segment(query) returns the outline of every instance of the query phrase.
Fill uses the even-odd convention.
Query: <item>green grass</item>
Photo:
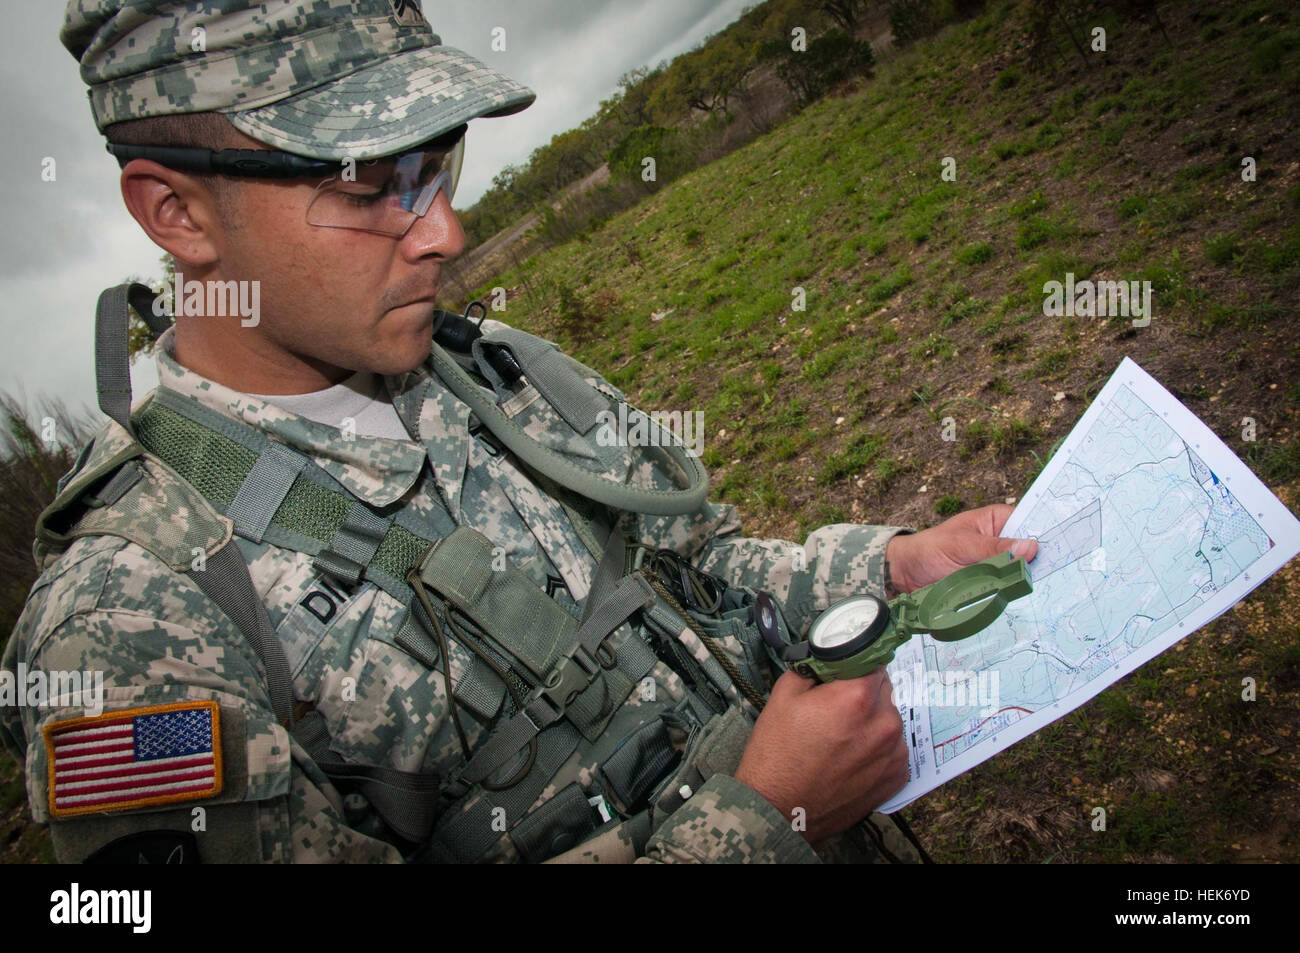
[[[1241,252],[1241,246],[1238,238],[1230,234],[1226,234],[1207,239],[1204,244],[1206,259],[1213,264],[1222,266],[1230,264]]]
[[[1017,247],[1023,250],[1031,250],[1051,241],[1065,237],[1069,234],[1069,229],[1065,226],[1040,217],[1034,217],[1026,220],[1021,223],[1017,231],[1016,243]]]
[[[993,246],[985,241],[965,246],[957,251],[954,257],[962,264],[973,265],[981,264],[990,260],[994,253]]]
[[[880,438],[865,433],[855,438],[848,447],[829,456],[822,468],[818,478],[821,483],[828,484],[855,474],[868,467],[879,455],[886,443]]]

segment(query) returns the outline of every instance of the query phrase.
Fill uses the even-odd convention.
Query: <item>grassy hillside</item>
[[[510,289],[505,320],[555,339],[650,409],[703,410],[714,497],[740,505],[748,533],[800,540],[812,526],[845,520],[925,526],[961,509],[1019,497],[1125,354],[1138,361],[1206,421],[1294,509],[1300,484],[1298,344],[1294,289],[1300,281],[1300,175],[1295,104],[1300,87],[1300,24],[1284,3],[1164,4],[1161,26],[1104,13],[1075,19],[1074,30],[1086,45],[1092,26],[1106,28],[1108,50],[1080,56],[1068,42],[1038,71],[1025,60],[1030,45],[1022,5],[1006,1],[898,56],[883,56],[875,78],[823,100],[756,141],[672,184],[603,227],[485,283]],[[1296,739],[1300,729],[1300,628],[1296,622],[1297,571],[1290,566],[1229,613],[1076,712],[908,809],[914,826],[942,860],[1297,860]],[[1044,318],[1043,283],[1078,278],[1151,280],[1155,316],[1144,329],[1126,319]],[[1246,675],[1261,685],[1258,702],[1239,699]],[[1090,830],[1095,805],[1108,811],[1108,831]],[[1241,180],[1244,156],[1256,160],[1257,181]],[[956,181],[940,180],[944,157],[955,159]],[[958,440],[940,439],[946,417],[953,417]],[[1256,440],[1242,440],[1245,417],[1256,422]],[[796,287],[805,290],[806,310],[792,308]]]

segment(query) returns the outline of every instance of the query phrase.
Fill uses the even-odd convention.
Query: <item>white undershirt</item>
[[[370,372],[358,372],[335,386],[311,393],[288,395],[248,395],[272,404],[289,412],[323,424],[342,429],[348,419],[352,421],[357,435],[411,441],[411,437],[393,405],[387,389],[375,374]]]

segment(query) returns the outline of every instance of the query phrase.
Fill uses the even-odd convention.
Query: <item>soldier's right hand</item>
[[[901,716],[892,701],[892,686],[884,669],[863,677],[820,684],[787,671],[775,684],[769,700],[756,723],[734,777],[759,793],[789,819],[795,817],[794,809],[803,808],[806,827],[802,834],[811,844],[850,828],[904,786],[909,778],[908,757]]]

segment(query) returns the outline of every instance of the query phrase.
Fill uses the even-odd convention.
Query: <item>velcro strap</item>
[[[234,521],[236,533],[255,542],[260,542],[275,513],[289,492],[295,480],[307,461],[302,455],[277,442],[271,442],[259,456],[240,487],[226,514]]]
[[[362,502],[356,501],[326,548],[316,555],[314,567],[353,588],[359,583],[365,570],[376,554],[392,522],[376,515]]]

